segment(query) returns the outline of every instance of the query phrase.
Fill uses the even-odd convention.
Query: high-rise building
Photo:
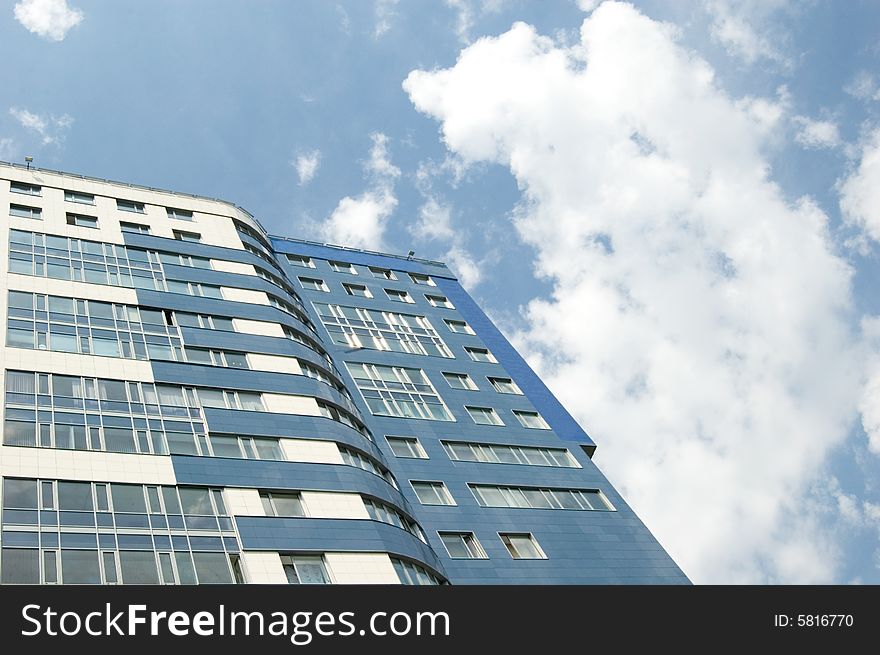
[[[437,262],[270,236],[248,212],[226,201],[0,163],[2,324],[0,383],[5,392],[2,412],[0,578],[3,583],[497,583],[687,583],[684,575],[590,459],[595,445],[468,295],[447,267]]]

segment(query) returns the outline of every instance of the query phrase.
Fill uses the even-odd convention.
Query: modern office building
[[[229,202],[45,170],[0,163],[2,335],[0,383],[5,392],[2,410],[0,580],[4,583],[391,583],[395,584],[688,583],[684,575],[590,459],[595,446],[442,263],[270,236],[249,213]]]

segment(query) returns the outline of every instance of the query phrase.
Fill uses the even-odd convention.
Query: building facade
[[[5,218],[0,236],[1,321],[6,329],[0,346],[3,436],[0,452],[0,582],[34,584],[374,583],[393,584],[687,583],[685,576],[592,462],[593,444],[442,263],[269,236],[251,214],[228,202],[0,163],[0,192]]]

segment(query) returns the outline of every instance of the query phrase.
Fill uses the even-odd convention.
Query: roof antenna
[[[414,250],[410,250],[408,253],[406,260],[411,260],[413,257],[415,253]]]
[[[27,170],[30,170],[31,164],[33,161],[33,157],[31,156],[25,156],[25,161],[27,166]]]

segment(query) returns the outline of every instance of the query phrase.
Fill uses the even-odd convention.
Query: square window
[[[411,481],[411,484],[421,504],[428,505],[446,505],[451,506],[456,504],[454,500],[443,482],[425,481]]]
[[[548,559],[542,550],[538,543],[530,533],[499,533],[500,538],[506,547],[512,558],[517,559]]]
[[[353,284],[343,283],[343,287],[347,294],[353,296],[358,297],[371,298],[373,297],[369,289],[364,285]]]
[[[468,347],[464,347],[471,360],[478,362],[497,363],[497,361],[490,351],[484,348]]]
[[[494,409],[483,407],[468,407],[465,408],[475,423],[482,425],[503,426],[503,422]]]
[[[471,378],[467,374],[444,372],[442,374],[451,388],[463,390],[478,390],[477,386]]]
[[[438,532],[439,535],[448,553],[451,558],[474,559],[487,559],[487,555],[473,532]]]
[[[408,458],[429,459],[418,439],[414,437],[398,437],[386,436],[386,440],[394,455],[401,458]]]
[[[522,395],[522,392],[513,380],[509,378],[493,377],[488,377],[489,382],[498,393]]]
[[[533,411],[513,410],[514,415],[516,416],[522,426],[526,428],[537,429],[550,429],[550,427],[539,413]]]

